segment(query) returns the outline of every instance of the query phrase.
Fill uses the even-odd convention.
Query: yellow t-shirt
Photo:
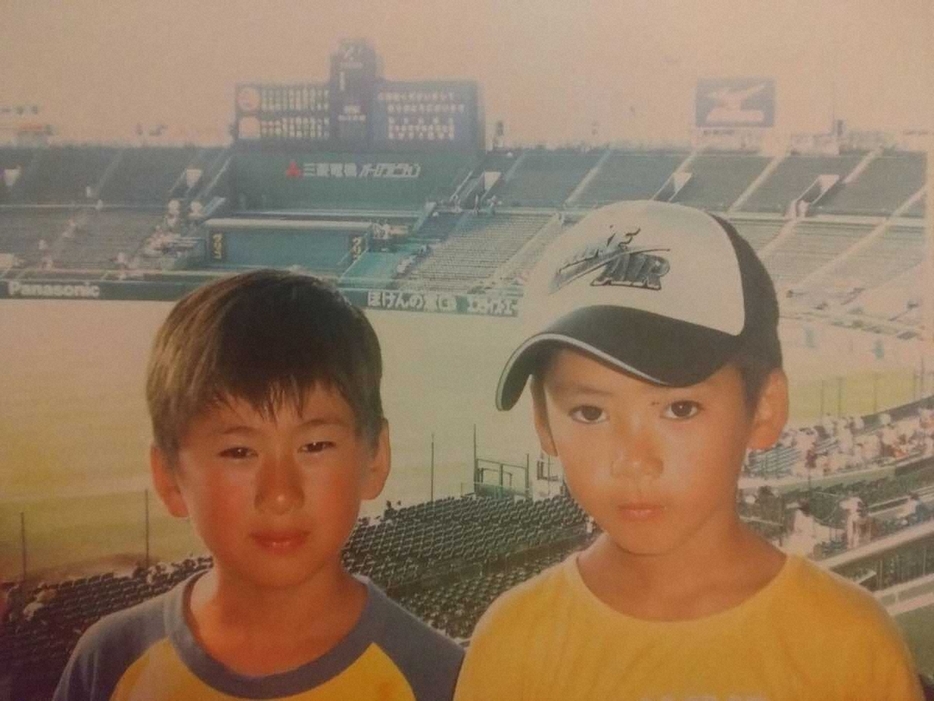
[[[580,578],[576,555],[501,596],[481,619],[471,642],[455,694],[455,701],[593,701],[597,700],[642,701],[920,701],[923,696],[909,652],[892,620],[868,592],[800,557],[790,556],[774,580],[738,607],[697,620],[666,622],[641,620],[617,612],[595,597]]]

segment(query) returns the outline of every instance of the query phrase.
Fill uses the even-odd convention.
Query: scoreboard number
[[[351,241],[351,256],[352,260],[356,260],[365,250],[365,244],[364,237],[360,236],[354,236]]]
[[[211,258],[216,261],[224,261],[226,257],[224,234],[221,232],[213,232],[211,235]]]

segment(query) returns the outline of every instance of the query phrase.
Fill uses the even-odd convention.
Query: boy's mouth
[[[624,504],[617,507],[617,512],[623,520],[634,521],[643,521],[650,520],[659,516],[663,513],[664,507],[658,504],[642,503],[633,503],[631,504]]]
[[[264,531],[252,533],[251,536],[256,543],[263,548],[275,552],[280,552],[285,553],[296,549],[302,546],[307,539],[308,535],[307,531],[294,530],[292,531]]]

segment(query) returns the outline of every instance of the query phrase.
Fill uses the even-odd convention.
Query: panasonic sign
[[[10,280],[7,284],[7,293],[9,297],[30,298],[59,298],[82,299],[99,299],[101,295],[100,286],[87,283],[65,284],[37,283],[33,284]]]

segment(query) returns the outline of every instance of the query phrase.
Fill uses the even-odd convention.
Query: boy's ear
[[[542,450],[547,454],[553,457],[557,457],[557,452],[548,419],[545,392],[543,382],[538,378],[533,376],[530,381],[530,391],[532,400],[533,420]]]
[[[381,428],[365,469],[362,498],[366,500],[374,499],[379,496],[382,491],[390,471],[391,463],[391,453],[388,422],[383,418]]]
[[[153,443],[150,448],[150,468],[154,487],[171,515],[183,518],[188,516],[188,509],[178,484],[176,472],[165,454]]]
[[[769,375],[761,388],[755,411],[750,439],[748,447],[752,449],[762,450],[771,447],[779,438],[788,418],[789,408],[789,394],[787,377],[782,369],[775,369]]]

